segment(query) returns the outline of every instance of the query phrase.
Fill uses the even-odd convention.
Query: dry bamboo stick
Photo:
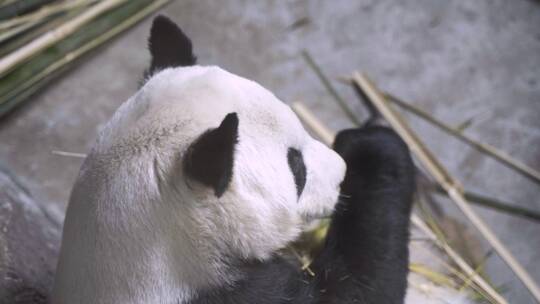
[[[491,157],[533,181],[540,184],[540,172],[513,158],[504,152],[490,145],[476,141],[456,128],[449,126],[433,117],[429,114],[422,110],[396,97],[389,94],[385,94],[388,100],[411,112],[419,117],[436,126],[443,131],[453,136],[477,150]]]
[[[426,223],[420,217],[415,214],[411,215],[411,222],[419,229],[433,242],[448,255],[453,262],[465,273],[461,275],[456,269],[442,260],[437,258],[433,253],[427,251],[432,257],[436,259],[452,273],[460,278],[464,282],[468,281],[471,288],[477,292],[481,293],[485,297],[490,299],[490,302],[495,301],[495,303],[508,304],[508,301],[501,296],[496,290],[479,275],[477,271],[470,266],[445,240],[438,237]],[[474,285],[470,285],[471,280],[484,292],[479,291]]]
[[[335,135],[334,133],[323,125],[305,105],[299,102],[294,102],[291,106],[293,110],[308,127],[323,141],[326,145],[331,146],[333,142]]]
[[[506,204],[488,197],[470,192],[464,190],[464,195],[470,202],[502,212],[538,221],[540,220],[540,214],[534,211],[522,208],[514,207],[509,204]],[[308,65],[318,77],[330,94],[353,123],[360,125],[358,119],[351,117],[357,117],[349,106],[339,94],[321,68],[307,50],[302,50],[302,56]],[[402,101],[404,109],[409,109],[415,114],[419,115],[423,113],[420,117],[425,118],[429,122],[433,122],[437,126],[440,124],[443,130],[452,128],[437,120],[427,113]],[[491,151],[496,151],[495,147],[491,147],[490,151],[484,150],[479,149],[480,152],[492,157],[496,160],[498,160],[505,164],[503,159],[497,159],[497,157],[490,154]],[[354,84],[349,77],[338,77],[338,80],[347,84]],[[367,100],[365,106],[367,106],[371,117],[375,116],[373,107]],[[474,148],[475,145],[488,147],[488,145],[477,142],[470,138],[469,139]],[[511,163],[519,163],[517,160],[511,159],[508,155]],[[509,167],[516,170],[520,173],[518,168],[514,168],[510,165]],[[442,192],[446,195],[448,194],[441,188]],[[366,96],[360,96],[365,100]],[[356,92],[363,95],[363,92]],[[397,98],[395,102],[399,100]],[[503,154],[501,151],[499,154]]]
[[[454,137],[482,153],[490,157],[525,177],[538,184],[540,184],[540,172],[518,160],[497,148],[488,144],[480,142],[463,133],[459,127],[453,127],[441,121],[419,108],[407,102],[388,93],[383,93],[387,100],[423,119],[427,122],[437,127],[444,132]],[[337,78],[344,83],[351,84],[352,79],[344,77]]]
[[[458,253],[453,250],[449,245],[439,240],[437,243],[464,272],[474,282],[480,287],[494,300],[502,304],[507,304],[508,302],[496,291],[461,258]],[[300,102],[294,102],[291,106],[294,111],[307,126],[310,129],[328,146],[332,145],[333,140],[335,136],[334,132],[328,129],[323,123],[319,121],[315,115]],[[412,223],[419,227],[422,231],[427,230],[426,235],[433,240],[437,240],[436,236],[423,221],[417,216],[413,214],[412,217]]]
[[[538,303],[540,303],[540,290],[529,274],[520,264],[506,247],[475,212],[464,197],[459,183],[455,180],[433,156],[430,152],[415,135],[401,118],[389,105],[383,96],[366,76],[355,71],[353,78],[354,82],[363,90],[370,100],[377,108],[381,114],[408,145],[412,152],[420,161],[435,179],[446,191],[450,197],[473,225],[479,230],[482,235],[490,244],[523,283],[531,293]]]
[[[56,150],[51,151],[52,154],[60,156],[65,156],[70,157],[83,159],[86,158],[87,155],[82,153],[71,152]]]
[[[338,103],[338,104],[350,120],[357,125],[360,125],[360,122],[356,116],[351,110],[348,106],[346,102],[337,92],[328,79],[324,74],[322,70],[307,50],[303,50],[301,53],[304,59],[308,65],[315,73],[327,90]]]
[[[80,27],[99,15],[127,1],[128,0],[103,0],[80,15],[57,28],[46,33],[40,37],[16,51],[0,59],[0,76],[2,76],[20,63],[42,50],[73,33]]]
[[[464,197],[470,202],[474,204],[485,208],[489,208],[495,211],[502,212],[507,213],[505,214],[516,216],[533,221],[539,224],[540,220],[540,213],[531,209],[514,206],[507,202],[499,201],[499,200],[476,193],[470,191],[464,190],[463,193]],[[439,195],[448,196],[446,192],[443,188],[438,185],[434,187],[435,192]]]

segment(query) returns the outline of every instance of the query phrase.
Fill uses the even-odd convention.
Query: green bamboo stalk
[[[129,0],[104,0],[86,10],[79,15],[56,28],[46,33],[32,41],[28,44],[0,59],[0,76],[6,75],[11,71],[38,54],[76,32],[93,20],[127,2]]]
[[[0,0],[0,8],[1,8],[13,2],[17,1],[19,0]]]
[[[61,58],[66,54],[75,50],[86,42],[95,39],[119,22],[145,6],[151,2],[151,0],[134,0],[125,2],[124,4],[97,17],[97,18],[83,26],[71,35],[48,48],[35,57],[24,63],[14,70],[3,77],[0,83],[0,106],[15,95],[17,95],[19,91],[28,88],[21,88],[20,85],[33,77]]]
[[[42,20],[37,20],[35,21],[31,21],[21,25],[5,30],[0,30],[0,43],[1,43],[7,40],[24,32],[42,22]]]
[[[50,62],[46,68],[28,78],[16,88],[16,90],[10,92],[8,98],[3,98],[4,96],[0,99],[0,116],[6,113],[49,83],[52,80],[74,64],[76,60],[85,54],[101,45],[125,30],[129,28],[170,1],[171,0],[148,1],[150,0],[140,1],[133,0],[108,15],[108,18],[116,17],[114,20],[120,15],[124,17],[121,22],[105,31],[105,33],[97,37],[87,39],[85,44],[75,49],[68,52],[64,52],[61,57],[57,58],[54,62]],[[95,23],[98,23],[105,20],[96,20]],[[102,19],[108,19],[105,15]]]
[[[82,7],[87,6],[98,1],[96,0],[71,0],[73,1],[62,2],[45,6],[35,12],[21,16],[12,18],[8,20],[0,22],[0,32],[14,27],[20,26],[27,23],[35,23],[41,20],[43,20],[53,15],[63,12],[75,9],[78,7]]]
[[[20,0],[16,1],[10,2],[0,7],[0,20],[5,20],[26,13],[30,12],[39,8],[56,0]]]
[[[67,21],[80,13],[85,8],[77,8],[68,12],[55,15],[25,32],[3,43],[0,49],[0,58],[11,52],[16,50],[36,38]]]
[[[0,83],[0,106],[18,90],[20,90],[19,85],[25,82],[61,58],[66,54],[75,50],[87,42],[97,38],[118,23],[127,18],[150,3],[152,0],[132,0],[100,16],[82,27],[74,33],[63,40],[46,49],[37,56],[22,64],[17,68],[5,76]]]

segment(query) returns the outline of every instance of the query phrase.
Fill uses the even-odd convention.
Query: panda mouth
[[[327,219],[331,217],[335,211],[337,206],[343,198],[341,193],[339,187],[337,187],[336,194],[333,200],[334,204],[322,204],[323,207],[319,209],[315,212],[307,212],[302,215],[303,220],[307,223],[308,223],[319,220]]]
[[[307,214],[303,216],[304,221],[308,223],[313,221],[325,219],[331,217],[331,216],[333,212],[332,210],[327,210],[327,211],[319,213]]]

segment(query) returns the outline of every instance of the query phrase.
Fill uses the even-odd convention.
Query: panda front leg
[[[367,126],[362,128],[341,131],[336,138],[334,148],[346,161],[347,171],[341,190],[342,195],[334,213],[328,234],[325,247],[313,263],[322,303],[403,303],[407,284],[408,260],[409,220],[415,183],[414,178],[414,168],[407,146],[395,132],[387,128]]]

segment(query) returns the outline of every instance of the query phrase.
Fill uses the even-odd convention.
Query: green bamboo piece
[[[5,30],[0,30],[0,44],[3,42],[8,40],[30,29],[43,21],[39,20],[38,21],[34,21],[26,23],[16,27]]]
[[[129,1],[127,0],[103,0],[90,7],[79,15],[50,31],[37,38],[13,52],[0,59],[0,76],[6,75],[10,72],[48,48],[58,43],[74,33],[92,21],[106,13]]]
[[[16,1],[10,2],[0,7],[0,20],[4,20],[30,12],[39,8],[56,0],[20,0]]]
[[[91,23],[87,26],[93,29],[80,28],[80,35],[89,34],[83,39],[76,33],[60,43],[64,48],[62,54],[55,53],[49,54],[46,52],[31,61],[39,61],[39,71],[29,62],[21,68],[17,86],[10,85],[11,90],[4,91],[0,82],[0,117],[9,111],[49,83],[52,80],[74,64],[75,60],[127,29],[171,0],[149,1],[151,0],[134,0],[128,2]],[[27,73],[33,73],[30,78]]]
[[[12,38],[4,43],[0,43],[0,58],[14,51],[28,43],[34,39],[56,27],[62,24],[68,20],[79,14],[85,8],[77,8],[68,12],[55,15],[41,23],[38,24],[29,30]]]
[[[95,39],[118,23],[125,19],[152,2],[151,0],[132,0],[100,16],[91,22],[85,25],[74,33],[58,43],[46,49],[37,56],[22,64],[17,68],[2,78],[0,82],[0,106],[16,92],[20,89],[20,85],[61,58],[66,54],[76,49],[88,41]]]
[[[50,16],[75,9],[78,7],[88,6],[98,1],[99,0],[73,0],[69,1],[61,2],[57,4],[53,4],[45,6],[34,12],[20,16],[12,18],[0,22],[0,32],[4,31],[21,26],[28,23],[36,23],[42,20],[48,19]]]
[[[0,0],[0,8],[6,6],[6,5],[16,1],[19,1],[17,0]]]

